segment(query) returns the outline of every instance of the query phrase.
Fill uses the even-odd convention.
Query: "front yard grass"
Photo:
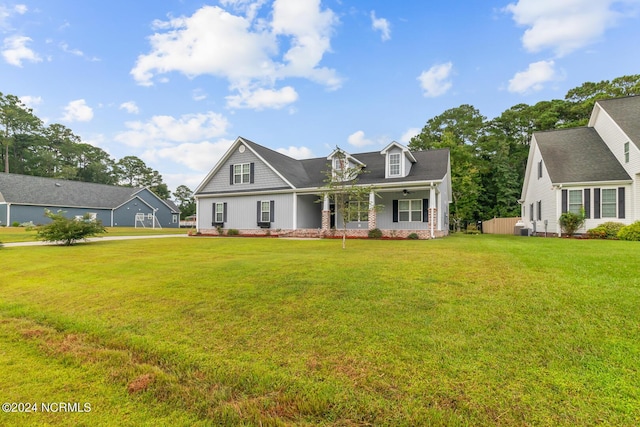
[[[180,228],[145,228],[123,227],[106,227],[107,233],[98,237],[121,236],[157,235],[170,234],[187,234],[190,229]],[[36,239],[36,231],[34,228],[20,227],[0,227],[0,243],[24,242],[35,241]]]
[[[633,242],[460,235],[432,241],[349,240],[345,251],[336,240],[236,239],[197,238],[99,242],[72,247],[1,248],[0,307],[0,402],[90,402],[91,413],[0,413],[1,425],[288,425],[640,425],[640,276],[640,246]]]

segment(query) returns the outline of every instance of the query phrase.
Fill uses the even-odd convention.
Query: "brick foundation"
[[[239,229],[239,236],[272,237],[312,238],[338,238],[342,236],[342,230],[336,229],[309,229],[287,230],[261,229]],[[419,239],[425,240],[431,238],[430,230],[381,230],[383,238],[397,238],[401,239],[406,238],[413,233],[417,234]],[[348,238],[368,238],[368,230],[360,229],[349,229],[346,234]],[[218,236],[218,231],[215,229],[200,229],[201,235]],[[434,230],[435,238],[445,237],[449,232]],[[222,235],[227,235],[228,229],[222,229]]]

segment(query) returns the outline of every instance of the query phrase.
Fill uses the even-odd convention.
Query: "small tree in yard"
[[[92,219],[87,213],[80,219],[68,218],[64,216],[64,212],[60,211],[54,213],[45,208],[45,216],[52,221],[48,224],[37,227],[37,233],[36,238],[43,241],[54,242],[62,242],[63,245],[68,246],[73,245],[79,240],[105,233],[107,232],[100,220]]]
[[[584,225],[586,218],[584,210],[585,209],[581,209],[580,215],[572,212],[566,212],[561,215],[559,219],[559,223],[563,231],[570,237],[574,235],[578,229]]]
[[[334,203],[335,209],[335,213],[340,215],[342,220],[342,248],[346,249],[346,240],[347,224],[351,218],[355,218],[362,214],[363,210],[361,205],[365,204],[367,213],[369,209],[369,196],[372,190],[372,186],[364,186],[358,185],[358,179],[361,174],[365,172],[360,165],[351,166],[345,153],[338,148],[334,158],[334,162],[325,173],[327,177],[325,181],[326,196]]]

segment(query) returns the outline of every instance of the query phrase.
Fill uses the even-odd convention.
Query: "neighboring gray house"
[[[356,202],[363,210],[348,223],[349,235],[366,236],[371,229],[378,228],[387,236],[405,237],[414,232],[422,238],[440,237],[448,234],[448,218],[451,189],[450,158],[448,150],[413,151],[394,141],[381,151],[352,154],[337,149],[327,157],[297,160],[243,138],[239,137],[194,192],[197,209],[197,228],[199,232],[216,234],[218,229],[236,229],[245,234],[277,233],[292,236],[329,236],[335,226],[342,223],[326,195],[326,170],[340,166],[338,151],[345,155],[350,166],[359,165],[367,172],[359,176],[359,184],[374,188],[367,201]],[[382,209],[374,210],[373,205],[382,205]]]
[[[162,200],[147,188],[124,187],[15,174],[0,173],[0,226],[10,226],[14,223],[25,223],[42,224],[50,221],[44,215],[44,208],[56,212],[61,209],[69,218],[88,214],[102,221],[104,226],[124,226],[176,228],[179,226],[179,209],[170,201]]]
[[[558,221],[561,214],[568,211],[578,213],[584,208],[587,219],[584,227],[577,232],[582,233],[605,222],[612,221],[627,224],[640,220],[640,96],[596,101],[587,127],[533,133],[521,197],[523,225],[536,233],[561,233]]]

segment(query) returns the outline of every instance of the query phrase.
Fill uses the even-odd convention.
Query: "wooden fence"
[[[496,218],[486,221],[482,221],[482,232],[488,234],[506,234],[510,235],[514,234],[515,224],[522,218],[518,217],[511,218]]]

